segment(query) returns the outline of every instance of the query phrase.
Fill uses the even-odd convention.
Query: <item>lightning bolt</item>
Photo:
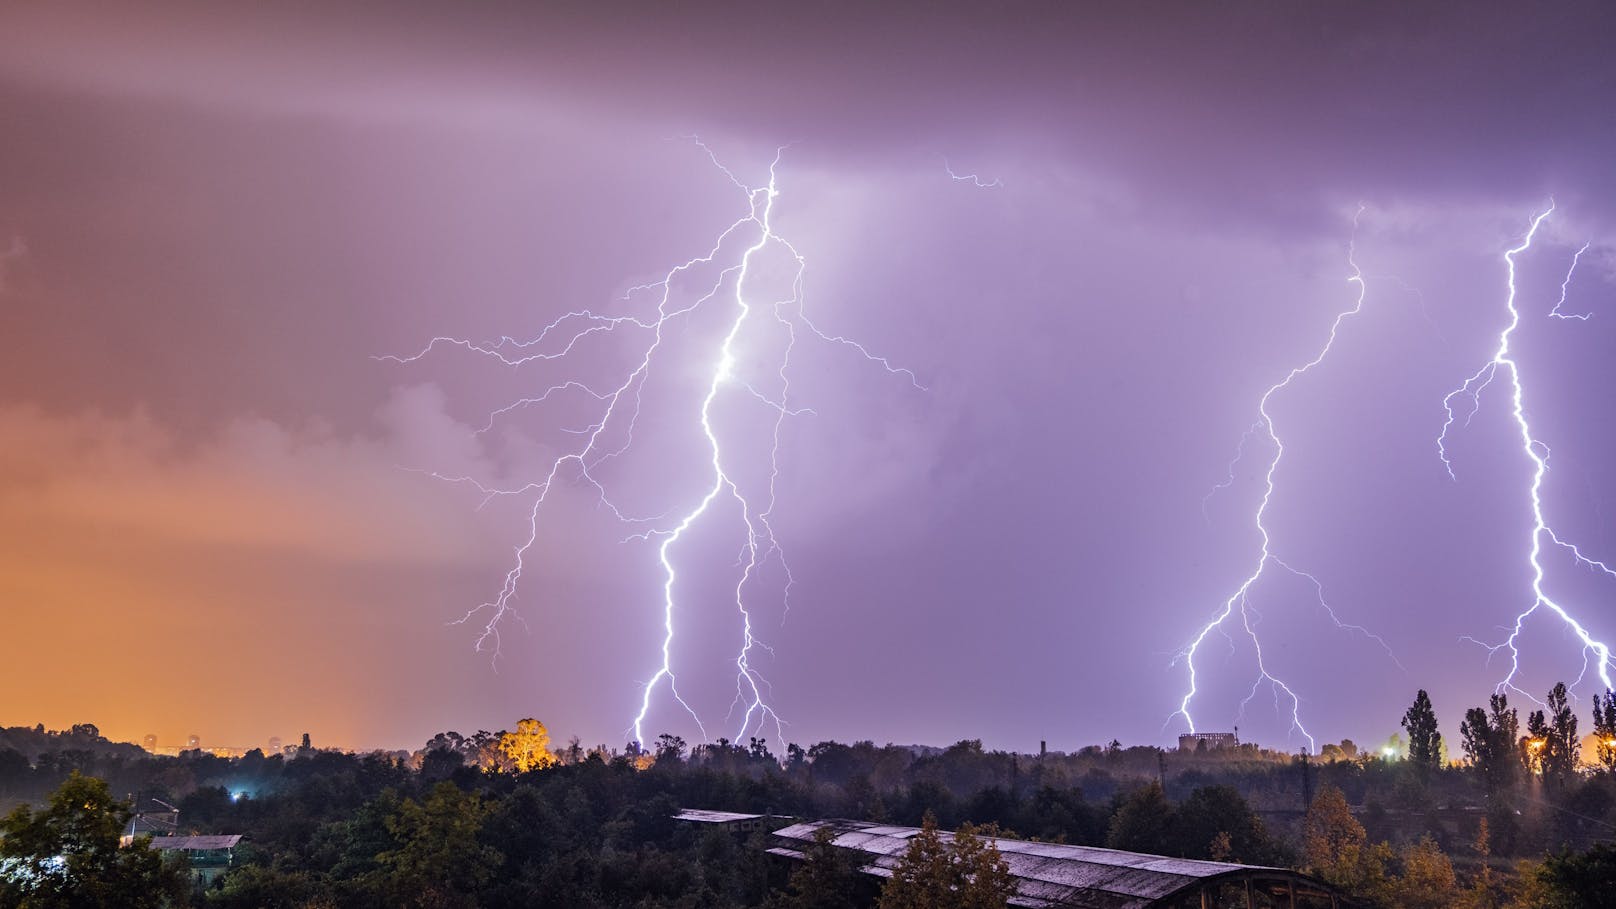
[[[1472,638],[1465,639],[1487,648],[1489,661],[1501,651],[1509,652],[1510,670],[1496,686],[1497,691],[1511,690],[1537,702],[1536,698],[1514,684],[1521,665],[1518,640],[1528,620],[1544,608],[1558,616],[1582,643],[1583,670],[1573,687],[1585,677],[1591,660],[1605,688],[1612,688],[1612,654],[1608,645],[1593,638],[1568,609],[1545,592],[1546,570],[1542,561],[1545,545],[1566,550],[1577,564],[1616,579],[1616,572],[1604,562],[1586,557],[1576,545],[1561,538],[1547,521],[1541,493],[1550,455],[1549,446],[1535,437],[1525,413],[1525,392],[1519,365],[1511,356],[1511,341],[1522,320],[1517,303],[1517,256],[1529,250],[1540,226],[1556,209],[1551,199],[1549,206],[1533,218],[1521,242],[1504,253],[1507,279],[1505,306],[1510,319],[1499,335],[1497,347],[1491,358],[1442,400],[1446,417],[1437,440],[1438,455],[1451,479],[1457,480],[1447,449],[1448,435],[1459,418],[1454,406],[1455,398],[1469,399],[1469,409],[1464,418],[1466,426],[1480,408],[1480,395],[1503,371],[1508,377],[1511,416],[1524,454],[1532,466],[1528,494],[1532,516],[1526,560],[1531,569],[1533,602],[1517,615],[1506,639],[1492,646]],[[1585,320],[1588,315],[1566,315],[1559,312],[1585,244],[1574,256],[1561,287],[1561,296],[1549,316]]]
[[[969,182],[975,187],[985,189],[1004,187],[1002,179],[996,178],[990,181],[984,182],[980,176],[974,173],[964,174],[955,172],[945,156],[943,160],[944,170],[951,179],[957,182]]]
[[[514,369],[534,362],[563,361],[583,350],[596,336],[639,334],[638,354],[612,384],[567,379],[491,412],[480,432],[486,432],[514,412],[564,398],[594,409],[588,425],[567,429],[578,441],[550,461],[537,481],[505,489],[471,477],[430,474],[440,480],[473,486],[482,496],[480,507],[499,496],[529,497],[525,537],[514,547],[512,563],[494,597],[468,610],[456,623],[481,622],[474,650],[499,654],[501,624],[515,615],[524,572],[538,542],[544,506],[561,483],[585,487],[616,520],[641,528],[625,539],[653,542],[661,574],[659,663],[643,685],[631,729],[636,742],[645,743],[645,724],[662,690],[693,719],[705,742],[709,730],[696,709],[680,692],[674,666],[681,572],[678,552],[692,528],[713,516],[718,502],[731,502],[738,513],[738,575],[730,603],[738,615],[738,648],[733,660],[736,693],[726,720],[736,722],[735,741],[772,726],[783,741],[783,721],[770,702],[770,685],[754,664],[758,649],[773,652],[754,630],[752,605],[761,570],[773,561],[785,577],[777,595],[786,610],[795,579],[773,524],[785,420],[815,411],[791,406],[790,362],[801,333],[851,349],[866,360],[924,390],[913,371],[894,365],[851,338],[822,331],[804,312],[805,256],[775,229],[773,213],[779,195],[778,169],[786,147],[777,148],[764,186],[743,183],[699,137],[687,137],[744,198],[745,211],[721,232],[705,253],[668,269],[658,281],[630,288],[618,302],[630,304],[651,295],[655,311],[635,315],[573,310],[543,326],[530,340],[503,337],[489,343],[437,336],[415,353],[376,358],[410,364],[442,348],[458,348]],[[708,480],[678,517],[632,515],[615,504],[599,471],[630,449],[653,367],[674,324],[703,309],[729,307],[725,330],[713,350],[704,394],[692,416],[706,445]],[[773,417],[767,481],[760,489],[745,489],[732,472],[733,454],[714,420],[715,411],[734,402],[760,405]],[[755,262],[770,249],[782,251],[793,265],[788,293],[758,303]],[[739,359],[748,339],[771,330],[778,357],[761,378],[741,375]],[[680,300],[678,286],[694,280],[701,292],[691,301]]]
[[[1268,407],[1273,398],[1327,358],[1345,321],[1363,310],[1367,284],[1355,257],[1356,230],[1365,207],[1360,205],[1353,217],[1353,230],[1346,256],[1352,272],[1347,281],[1357,287],[1351,306],[1337,313],[1322,347],[1313,358],[1289,371],[1282,379],[1267,388],[1258,400],[1258,418],[1243,435],[1227,476],[1206,498],[1234,484],[1234,466],[1245,456],[1248,445],[1255,439],[1264,441],[1272,452],[1265,466],[1262,495],[1253,520],[1261,544],[1251,571],[1226,600],[1216,614],[1175,657],[1174,664],[1184,662],[1189,680],[1178,709],[1167,721],[1181,716],[1192,733],[1197,728],[1190,707],[1198,692],[1199,676],[1194,659],[1209,636],[1216,630],[1234,643],[1226,626],[1238,617],[1239,629],[1254,647],[1258,673],[1250,692],[1240,704],[1241,714],[1266,684],[1273,696],[1277,707],[1287,701],[1290,709],[1291,730],[1306,739],[1310,751],[1316,750],[1316,741],[1301,719],[1301,699],[1296,690],[1269,669],[1257,629],[1262,617],[1251,604],[1252,593],[1272,568],[1306,580],[1314,587],[1318,604],[1337,627],[1365,635],[1382,646],[1396,660],[1385,640],[1360,626],[1342,622],[1325,597],[1322,582],[1314,575],[1288,563],[1275,554],[1272,537],[1265,521],[1276,490],[1276,474],[1286,449]]]
[[[1585,243],[1574,254],[1560,287],[1560,294],[1559,298],[1549,314],[1552,317],[1565,320],[1574,320],[1585,321],[1591,317],[1589,313],[1574,314],[1561,312],[1561,307],[1565,304],[1570,284],[1581,257],[1592,244]]]

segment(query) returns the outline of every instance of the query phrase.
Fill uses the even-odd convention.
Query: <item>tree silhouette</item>
[[[1575,773],[1579,744],[1577,733],[1578,721],[1568,702],[1569,695],[1565,683],[1557,683],[1549,693],[1546,702],[1546,710],[1533,711],[1528,719],[1529,749],[1535,752],[1535,761],[1547,787],[1556,792],[1564,790]]]
[[[1607,689],[1603,700],[1598,693],[1593,695],[1593,732],[1596,738],[1596,759],[1600,767],[1608,772],[1616,771],[1616,694]]]
[[[1415,766],[1429,770],[1439,768],[1441,760],[1441,736],[1438,730],[1438,721],[1427,692],[1421,688],[1410,708],[1404,714],[1401,725],[1409,734],[1408,757]]]
[[[1508,706],[1507,697],[1502,694],[1493,694],[1489,703],[1490,711],[1477,707],[1468,710],[1460,727],[1463,748],[1467,757],[1481,774],[1489,796],[1496,798],[1512,791],[1519,777],[1521,762],[1518,743],[1519,731],[1517,712]]]

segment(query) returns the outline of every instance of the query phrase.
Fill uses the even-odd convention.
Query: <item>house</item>
[[[230,869],[233,862],[233,852],[242,839],[242,835],[203,835],[199,836],[159,836],[151,838],[151,847],[162,852],[180,852],[187,858],[196,884],[199,888],[207,887],[216,878]]]

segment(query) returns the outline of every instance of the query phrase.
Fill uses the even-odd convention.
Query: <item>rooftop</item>
[[[1253,905],[1288,905],[1279,898],[1296,894],[1298,907],[1331,907],[1339,904],[1329,885],[1286,869],[1185,859],[1107,849],[990,837],[1008,865],[1018,890],[1010,905],[1035,909],[1066,907],[1097,909],[1141,909],[1145,907],[1202,906],[1201,895],[1204,891],[1220,905],[1246,905],[1241,893],[1266,894],[1271,902]],[[776,831],[775,836],[788,842],[768,852],[796,860],[805,857],[799,845],[811,843],[816,831],[825,826],[835,833],[834,845],[860,853],[865,873],[888,878],[919,829],[848,820],[828,820],[796,824]],[[943,831],[945,842],[954,835]]]
[[[685,821],[703,823],[728,823],[757,820],[763,819],[766,815],[729,812],[698,809],[682,809],[679,814],[675,815],[675,819]]]
[[[163,850],[184,850],[191,851],[232,849],[242,840],[242,835],[202,835],[200,836],[157,836],[152,838],[152,848]]]

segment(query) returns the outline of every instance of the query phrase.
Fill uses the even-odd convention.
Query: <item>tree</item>
[[[1352,816],[1343,792],[1332,786],[1324,786],[1310,805],[1303,824],[1303,859],[1306,870],[1357,895],[1372,896],[1383,892],[1387,883],[1384,870],[1391,851],[1383,844],[1370,846],[1364,827]]]
[[[1490,697],[1489,710],[1477,707],[1468,710],[1460,727],[1463,748],[1467,757],[1480,773],[1489,795],[1494,797],[1510,792],[1518,779],[1521,765],[1518,744],[1519,728],[1516,710],[1508,706],[1507,697],[1502,694],[1495,694]]]
[[[750,758],[755,761],[762,761],[775,762],[775,758],[768,748],[766,738],[758,737],[750,737],[748,753]]]
[[[1577,718],[1568,703],[1568,692],[1564,683],[1557,683],[1546,698],[1546,710],[1533,711],[1528,718],[1529,739],[1527,746],[1546,785],[1551,791],[1563,791],[1575,772],[1578,756]]]
[[[788,893],[776,897],[768,904],[771,909],[855,909],[862,904],[858,898],[860,883],[856,860],[835,845],[836,833],[830,827],[821,827],[814,831],[813,844],[803,849],[805,861],[794,870],[788,883]]]
[[[1583,853],[1568,853],[1548,857],[1537,872],[1537,881],[1543,888],[1541,904],[1545,909],[1616,909],[1616,888],[1611,885],[1616,879],[1616,844],[1600,843]]]
[[[1304,865],[1317,871],[1338,863],[1350,850],[1363,847],[1367,842],[1367,834],[1362,826],[1351,814],[1343,793],[1334,787],[1324,786],[1314,800],[1305,815],[1303,835]]]
[[[16,749],[8,747],[0,747],[0,795],[8,795],[30,779],[32,772],[32,766],[26,755]]]
[[[1402,718],[1401,725],[1409,735],[1408,758],[1415,766],[1428,770],[1440,767],[1442,745],[1441,736],[1438,730],[1438,721],[1427,691],[1420,689],[1413,703]]]
[[[1131,792],[1123,801],[1113,816],[1105,845],[1114,849],[1152,853],[1159,853],[1168,848],[1174,826],[1174,812],[1158,782],[1153,781],[1145,786]],[[1209,839],[1202,847],[1211,844]]]
[[[1607,689],[1603,701],[1598,693],[1593,695],[1593,731],[1596,738],[1596,759],[1600,767],[1608,772],[1616,772],[1616,694]]]
[[[1427,835],[1404,848],[1400,855],[1403,872],[1390,883],[1389,891],[1392,904],[1402,909],[1449,909],[1458,902],[1459,891],[1454,870],[1450,861],[1434,841]]]
[[[525,718],[518,721],[516,732],[504,732],[499,738],[499,751],[513,763],[518,772],[548,768],[557,762],[548,748],[549,733],[543,723],[534,718]]]
[[[1004,909],[1015,890],[1008,866],[991,839],[979,837],[971,824],[962,825],[946,843],[937,830],[935,818],[929,814],[924,819],[922,831],[914,837],[882,890],[878,909]]]
[[[1484,816],[1480,821],[1473,846],[1479,865],[1473,877],[1468,893],[1468,909],[1497,909],[1500,901],[1496,882],[1491,865],[1491,843],[1490,824]]]
[[[1172,852],[1185,857],[1257,864],[1273,864],[1279,859],[1261,821],[1235,788],[1228,786],[1208,786],[1195,789],[1175,810],[1171,826],[1175,842]]]
[[[465,758],[461,752],[444,747],[431,747],[422,754],[419,771],[423,780],[436,781],[446,779],[465,764]]]
[[[685,756],[686,742],[680,736],[664,733],[658,737],[655,750],[657,764],[665,764],[671,766],[682,762]]]
[[[47,807],[37,813],[22,805],[0,821],[0,906],[18,906],[30,909],[125,909],[154,909],[184,900],[189,884],[183,858],[168,860],[150,848],[149,838],[136,839],[128,848],[120,848],[120,836],[132,813],[126,803],[113,799],[106,782],[74,772],[51,796]]]
[[[68,734],[73,737],[78,738],[83,738],[95,741],[104,741],[97,726],[89,723],[75,724],[71,726]]]
[[[376,857],[383,868],[390,871],[406,905],[442,907],[475,905],[474,893],[489,880],[504,859],[503,853],[478,841],[482,827],[490,811],[477,794],[464,792],[450,782],[439,782],[423,804],[407,798],[386,821],[386,827],[399,846]]]

